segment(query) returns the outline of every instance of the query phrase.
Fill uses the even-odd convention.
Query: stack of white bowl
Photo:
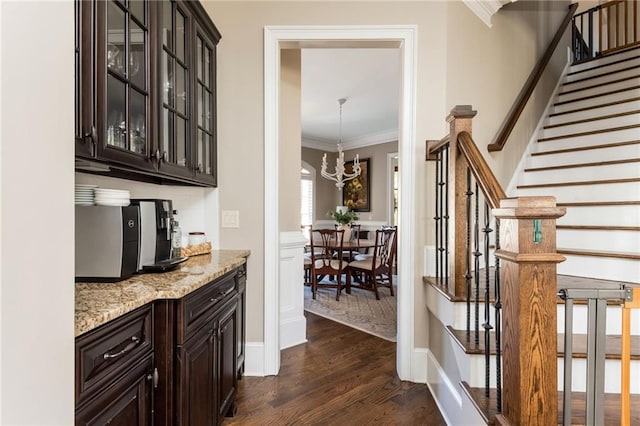
[[[91,206],[95,204],[95,195],[94,190],[98,185],[77,184],[75,186],[75,205],[84,206]]]
[[[103,206],[128,206],[130,203],[130,192],[127,190],[110,189],[102,188],[95,188],[95,204]]]

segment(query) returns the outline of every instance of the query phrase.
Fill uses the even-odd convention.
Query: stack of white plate
[[[128,206],[130,203],[130,192],[126,190],[108,189],[102,188],[95,188],[95,204],[105,206]]]
[[[86,206],[91,206],[95,204],[94,190],[98,185],[75,184],[75,205]]]

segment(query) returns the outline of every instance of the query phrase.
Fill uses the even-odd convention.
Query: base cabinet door
[[[76,425],[103,425],[108,424],[113,426],[152,425],[152,420],[153,364],[153,358],[149,357],[135,367],[127,374],[83,407],[76,411],[75,421]]]
[[[206,326],[197,332],[177,350],[177,384],[176,388],[177,396],[177,419],[179,425],[190,426],[209,426],[217,424],[216,420],[217,408],[217,396],[215,368],[216,357],[215,350],[216,346],[215,331],[212,327]]]
[[[220,424],[225,416],[234,416],[236,409],[234,401],[237,387],[237,339],[236,335],[237,313],[237,301],[233,300],[222,312],[219,318],[218,323],[219,385],[220,385],[219,412],[218,417]]]

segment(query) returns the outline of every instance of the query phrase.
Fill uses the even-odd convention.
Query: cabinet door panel
[[[107,424],[117,426],[152,425],[152,388],[153,384],[151,380],[152,374],[153,357],[148,357],[145,361],[139,364],[87,405],[76,412],[76,425],[103,425]]]
[[[185,130],[191,126],[191,109],[187,106],[192,102],[189,84],[191,73],[191,65],[189,61],[189,45],[185,43],[185,35],[189,29],[191,17],[182,1],[164,0],[160,9],[162,26],[162,38],[159,48],[161,52],[160,77],[159,88],[162,94],[162,101],[159,106],[163,119],[160,125],[162,137],[160,147],[162,160],[159,166],[159,171],[167,175],[185,178],[193,179],[193,169],[190,153],[191,133]]]
[[[149,68],[149,32],[148,19],[149,1],[123,2],[110,0],[96,2],[96,42],[95,73],[96,95],[97,158],[117,164],[151,171],[155,171],[155,163],[150,158],[150,134],[148,134],[150,118]]]
[[[217,411],[215,403],[216,397],[214,365],[215,365],[215,356],[214,352],[215,342],[214,329],[205,326],[182,346],[178,348],[178,370],[176,391],[177,393],[178,421],[180,425],[189,426],[208,426],[213,424],[214,415]]]
[[[219,321],[218,330],[219,380],[220,391],[219,406],[219,420],[223,418],[231,407],[236,393],[237,383],[237,338],[236,334],[237,314],[237,299],[234,298],[221,315]]]
[[[195,87],[197,95],[196,110],[195,114],[197,118],[197,148],[195,154],[195,160],[196,179],[201,182],[217,186],[216,160],[215,154],[216,144],[215,99],[216,95],[215,80],[215,66],[214,62],[215,52],[215,44],[197,24],[196,26],[196,65],[197,75]]]

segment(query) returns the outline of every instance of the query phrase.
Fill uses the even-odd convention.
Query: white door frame
[[[277,375],[280,367],[279,330],[279,286],[278,171],[278,143],[280,63],[280,49],[283,43],[295,43],[299,47],[305,47],[303,43],[321,44],[325,47],[350,47],[357,42],[384,43],[394,42],[401,52],[401,71],[398,149],[400,153],[399,162],[400,167],[398,265],[398,292],[397,372],[401,380],[414,380],[413,352],[414,348],[414,286],[417,279],[414,266],[415,245],[414,241],[415,211],[414,195],[416,172],[415,146],[416,142],[415,118],[416,114],[417,25],[368,25],[364,26],[340,25],[336,26],[266,26],[264,30],[264,170],[264,198],[265,202],[264,219],[264,375]]]

